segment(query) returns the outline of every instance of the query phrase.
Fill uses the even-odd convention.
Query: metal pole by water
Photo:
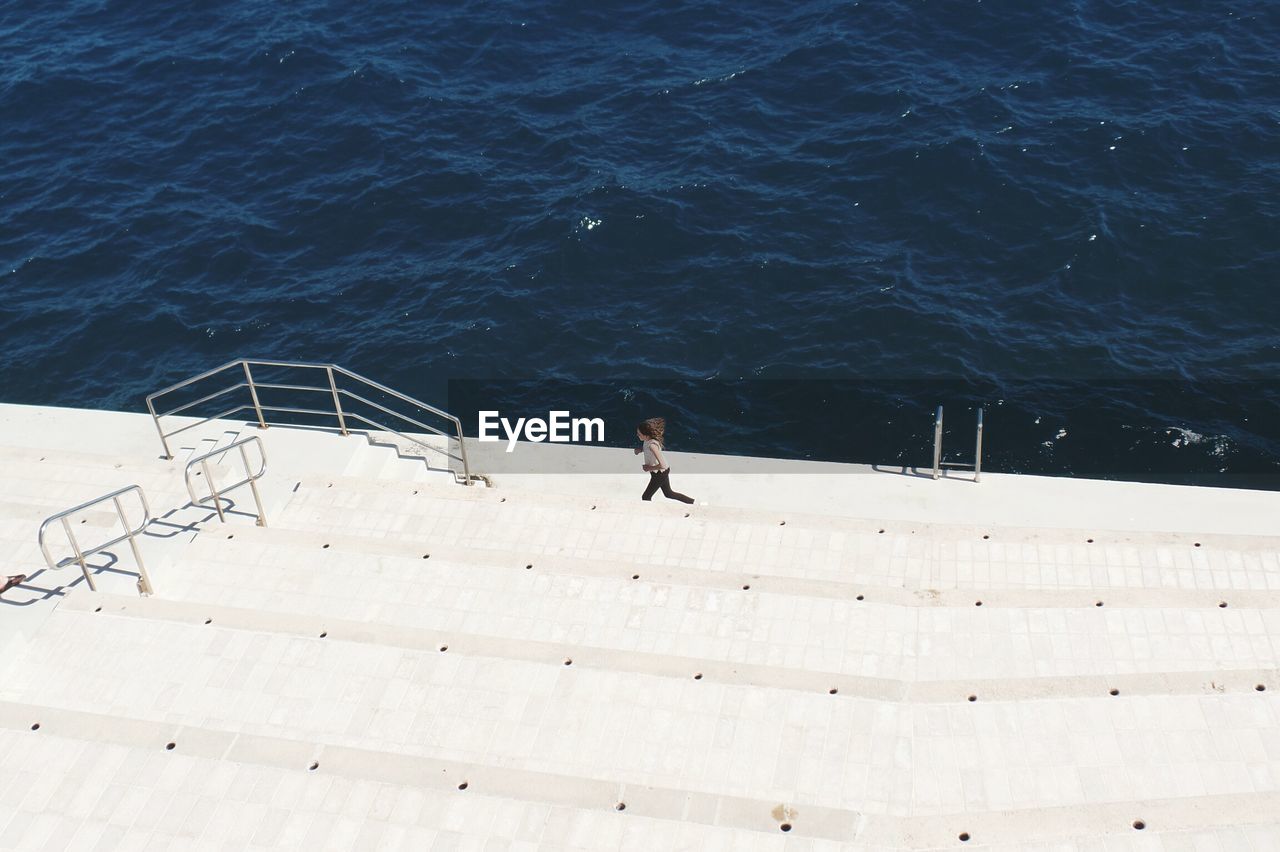
[[[242,364],[247,383],[249,388],[254,407],[259,423],[260,428],[267,429],[258,397],[256,387],[253,381],[248,361],[243,361]]]
[[[334,375],[332,367],[326,367],[326,369],[332,394],[341,434],[344,436],[348,435],[343,411],[341,405]]]
[[[146,401],[147,406],[160,437],[164,451],[164,458],[167,460],[172,460],[173,456],[168,446],[167,440],[156,413],[152,400],[149,397]]]
[[[937,480],[940,476],[941,469],[942,447],[943,413],[943,406],[939,405],[936,410],[935,421],[934,448],[933,471],[933,479]]]
[[[977,423],[975,453],[975,474],[974,481],[979,483],[981,474],[983,435],[983,408],[979,407],[977,414]]]

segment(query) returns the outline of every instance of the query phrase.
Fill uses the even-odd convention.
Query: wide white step
[[[762,666],[784,666],[832,674],[913,681],[1214,672],[1229,669],[1276,669],[1280,653],[1271,638],[1280,634],[1280,593],[1236,593],[1225,609],[1215,593],[1173,591],[1131,592],[1097,606],[1094,597],[1055,590],[1006,592],[980,597],[956,592],[938,595],[748,575],[727,583],[721,574],[640,565],[610,566],[576,558],[541,559],[530,569],[515,554],[435,548],[428,555],[401,544],[274,529],[212,528],[200,536],[183,555],[181,568],[172,572],[160,596],[185,601],[433,629]],[[1123,677],[1105,685],[1129,691]]]
[[[766,526],[757,519],[739,522],[666,511],[650,516],[643,507],[630,514],[595,511],[588,506],[544,505],[536,496],[474,490],[457,496],[434,489],[400,487],[349,488],[319,480],[301,482],[276,522],[276,526],[526,554],[528,558],[551,555],[735,573],[750,573],[913,589],[1123,589],[1280,590],[1280,541],[1239,537],[1170,544],[1136,535],[1127,544],[1006,542],[980,538],[956,541],[878,526],[857,527],[857,522],[836,519],[825,527],[811,517],[804,526],[781,522]]]
[[[0,700],[274,737],[632,785],[650,785],[763,802],[793,803],[798,813],[930,815],[1210,796],[1275,795],[1280,774],[1280,690],[1257,692],[1242,682],[1190,693],[1081,697],[981,696],[975,701],[922,689],[902,698],[826,694],[800,682],[735,682],[732,668],[716,669],[701,679],[630,670],[624,655],[592,650],[582,658],[536,658],[542,650],[517,641],[464,637],[441,652],[438,633],[364,624],[333,624],[330,636],[300,635],[306,622],[252,611],[235,612],[159,601],[76,594],[60,607],[25,654],[4,672]],[[1169,771],[1174,755],[1195,765],[1195,771]],[[976,796],[963,779],[968,772],[983,793]]]
[[[0,785],[0,848],[22,850],[133,848],[347,850],[361,848],[428,850],[443,844],[455,849],[493,849],[492,840],[505,844],[538,843],[548,849],[575,842],[585,835],[611,849],[647,850],[682,838],[702,848],[747,848],[761,833],[734,825],[682,824],[654,791],[630,791],[607,784],[557,792],[548,777],[489,779],[465,765],[408,763],[397,755],[330,748],[296,740],[247,737],[212,729],[161,727],[134,719],[19,704],[0,704],[0,759],[5,784]]]

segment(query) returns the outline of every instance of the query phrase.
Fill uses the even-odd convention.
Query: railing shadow
[[[870,466],[873,471],[879,473],[916,478],[925,478],[932,479],[932,468],[924,472],[916,466],[911,466],[905,465],[892,467],[885,465],[874,464]]]
[[[175,508],[158,517],[154,518],[142,534],[151,538],[172,539],[186,533],[198,533],[203,525],[217,517],[216,510],[200,505],[194,504],[189,501],[186,505]],[[224,498],[224,512],[245,517],[256,518],[256,514],[235,510],[235,501],[229,498]],[[190,520],[176,522],[169,519],[193,509],[207,512],[203,517]],[[166,528],[166,532],[156,532],[152,529],[157,526]]]
[[[17,608],[33,606],[55,598],[63,597],[77,586],[87,584],[82,573],[73,572],[73,578],[68,582],[50,586],[39,585],[31,582],[54,572],[48,568],[40,568],[12,588],[5,595],[19,589],[35,591],[37,596],[21,601],[14,600],[0,595],[0,604]],[[137,571],[114,567],[120,562],[118,556],[109,550],[94,555],[108,557],[101,565],[96,562],[86,562],[87,567],[96,576],[104,574],[138,577]],[[73,563],[60,570],[72,567]]]

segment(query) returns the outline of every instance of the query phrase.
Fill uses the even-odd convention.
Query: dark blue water
[[[231,358],[249,355],[333,361],[445,405],[447,378],[497,379],[526,392],[509,403],[546,411],[548,390],[592,381],[643,414],[671,414],[674,447],[867,461],[919,458],[933,405],[988,406],[988,446],[1004,470],[1266,482],[1280,474],[1280,61],[1280,3],[1104,2],[494,3],[26,2],[0,1],[0,364],[4,401],[140,409],[145,393]],[[817,429],[803,396],[778,401],[775,391],[793,383],[829,400]]]

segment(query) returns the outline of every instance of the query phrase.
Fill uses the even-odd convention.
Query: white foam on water
[[[1207,436],[1186,428],[1174,426],[1165,428],[1166,436],[1173,437],[1172,446],[1176,448],[1184,448],[1208,443],[1209,455],[1221,458],[1228,454],[1232,448],[1232,443],[1229,437],[1223,435]]]

